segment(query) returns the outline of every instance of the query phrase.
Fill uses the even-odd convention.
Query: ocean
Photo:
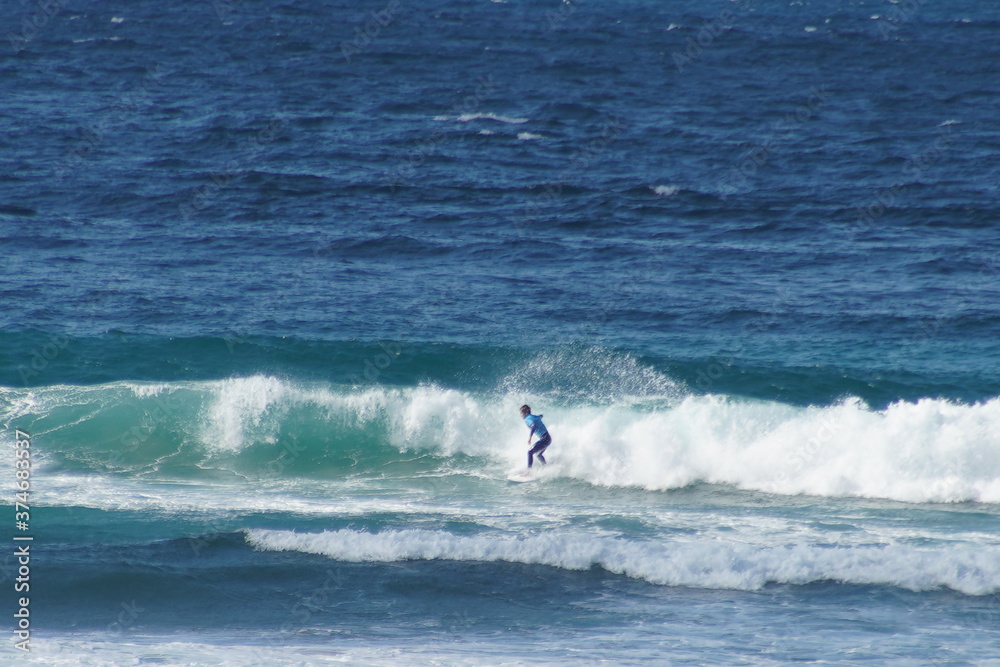
[[[7,535],[1,572],[4,663],[51,665],[224,664],[478,665],[875,663],[997,664],[1000,648],[1000,94],[1000,7],[984,0],[704,0],[372,0],[210,0],[191,2],[7,1],[0,62],[0,415]],[[531,483],[507,481],[526,466],[528,432],[517,411],[527,402],[554,438]]]

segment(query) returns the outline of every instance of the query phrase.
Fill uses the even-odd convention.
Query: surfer
[[[528,457],[528,468],[531,469],[533,462],[533,456],[537,454],[539,460],[543,465],[547,463],[542,453],[551,443],[551,437],[542,421],[542,415],[535,415],[531,414],[531,408],[527,405],[522,405],[520,409],[520,413],[525,423],[530,429],[528,441],[529,448]],[[537,434],[539,438],[532,448],[531,444],[532,437]]]

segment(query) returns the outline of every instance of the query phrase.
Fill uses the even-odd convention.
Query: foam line
[[[768,583],[801,584],[829,580],[854,584],[887,585],[918,591],[947,587],[968,595],[986,595],[1000,590],[1000,546],[966,544],[926,548],[895,544],[872,546],[838,546],[801,543],[771,546],[708,539],[680,542],[640,542],[554,531],[530,536],[488,535],[458,535],[436,530],[392,530],[374,534],[346,529],[319,533],[301,533],[277,530],[246,530],[246,542],[260,550],[304,552],[352,562],[390,562],[408,560],[436,560],[541,564],[572,570],[585,570],[597,565],[611,572],[662,585],[717,589],[758,590]]]

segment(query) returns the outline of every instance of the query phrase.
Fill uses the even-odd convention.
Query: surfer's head
[[[520,411],[521,416],[524,417],[531,413],[531,407],[525,404],[521,406]]]

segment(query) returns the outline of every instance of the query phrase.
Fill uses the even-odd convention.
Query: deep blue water
[[[1000,653],[1000,378],[999,5],[981,0],[816,2],[649,0],[378,2],[217,0],[186,4],[7,2],[0,53],[0,418],[12,453],[15,428],[32,435],[33,659],[44,664],[137,662],[491,664],[627,662],[982,661]],[[525,431],[516,414],[524,401],[543,413],[554,438],[548,471],[530,485],[505,480],[524,460]],[[13,614],[12,558],[6,559],[3,600]]]

